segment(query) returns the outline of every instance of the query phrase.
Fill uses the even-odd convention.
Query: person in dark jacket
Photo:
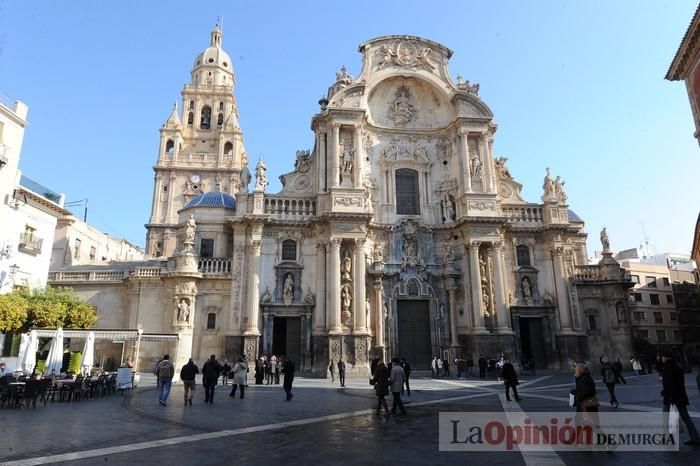
[[[485,379],[486,377],[487,361],[486,357],[480,356],[478,360],[479,374],[479,378],[481,379]]]
[[[346,365],[342,358],[342,356],[337,364],[338,372],[338,373],[340,384],[341,387],[345,387],[345,379]]]
[[[613,366],[611,365],[607,356],[603,356],[600,358],[601,366],[601,374],[603,381],[606,386],[610,396],[610,403],[613,407],[617,408],[619,404],[615,394],[615,386],[619,380],[617,376]]]
[[[228,383],[228,379],[230,378],[231,374],[231,367],[228,362],[229,361],[225,360],[223,365],[221,374],[222,378],[222,385],[227,387]]]
[[[181,368],[180,377],[183,383],[184,389],[184,399],[185,405],[192,405],[192,400],[194,395],[195,387],[195,378],[199,371],[198,367],[193,362],[192,358],[190,358],[187,364],[186,364]]]
[[[256,385],[260,385],[263,383],[264,375],[264,361],[260,358],[259,358],[255,360],[255,371],[254,376]]]
[[[663,413],[669,413],[671,404],[675,405],[678,410],[680,418],[683,420],[691,440],[684,442],[689,445],[700,445],[700,436],[693,422],[688,413],[689,399],[685,387],[685,379],[683,370],[675,361],[671,352],[662,354],[663,368],[662,374],[663,388],[661,395],[663,398]]]
[[[623,376],[622,371],[623,373],[623,368],[622,363],[619,357],[618,357],[613,364],[613,368],[618,379],[622,384],[626,384],[626,381]]]
[[[504,362],[502,366],[502,377],[503,377],[506,395],[506,399],[511,402],[510,395],[510,389],[512,389],[514,397],[516,401],[520,401],[521,399],[518,394],[516,387],[519,383],[516,372],[509,358],[506,357]]]
[[[577,412],[598,412],[598,407],[595,401],[597,394],[594,381],[587,366],[583,362],[579,362],[574,365],[575,377],[575,387],[570,391],[574,396],[574,405]]]
[[[382,361],[379,361],[373,374],[374,388],[378,400],[377,409],[377,414],[381,414],[382,407],[387,415],[389,414],[389,409],[385,398],[389,393],[389,385],[390,371]]]
[[[411,396],[411,392],[409,383],[409,379],[411,371],[411,367],[407,360],[405,358],[401,358],[400,362],[400,366],[404,369],[405,376],[404,385],[402,388],[402,396],[404,391],[404,386],[406,391],[406,392],[409,397]]]
[[[284,362],[282,373],[284,376],[283,384],[283,388],[286,394],[286,401],[292,401],[293,395],[291,391],[294,378],[294,374],[295,368],[294,364],[288,357]]]
[[[203,382],[202,381],[205,391],[205,403],[213,404],[214,393],[221,370],[221,366],[216,359],[215,355],[212,354],[202,368]]]

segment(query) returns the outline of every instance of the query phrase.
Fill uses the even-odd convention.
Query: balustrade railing
[[[544,222],[543,208],[537,205],[526,205],[522,206],[504,205],[502,207],[503,215],[513,222],[538,223]]]
[[[204,273],[231,273],[231,259],[215,258],[203,258],[199,260],[198,268],[199,272]]]
[[[575,266],[573,278],[576,280],[597,280],[601,279],[601,267],[597,265],[584,265],[580,266]]]
[[[304,219],[316,215],[316,199],[279,197],[266,196],[264,200],[264,213],[272,215],[277,218],[295,220]]]

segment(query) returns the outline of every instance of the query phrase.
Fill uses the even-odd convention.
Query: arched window
[[[211,108],[208,106],[204,106],[201,111],[200,128],[204,130],[208,130],[210,129],[211,119]]]
[[[166,153],[172,155],[174,151],[174,141],[170,139],[168,140],[167,140],[165,149]]]
[[[187,122],[189,126],[193,124],[194,113],[190,111],[188,114]]]
[[[518,245],[516,248],[517,261],[517,265],[522,267],[523,266],[531,266],[530,255],[530,251],[528,246],[524,245]]]
[[[224,102],[222,101],[220,101],[219,106],[219,110],[222,111],[224,110]]]
[[[224,146],[224,154],[230,155],[232,153],[233,149],[233,144],[229,141],[227,141]]]
[[[282,260],[288,260],[295,261],[297,258],[297,246],[296,241],[289,239],[283,241],[282,246]]]
[[[223,113],[219,113],[217,119],[217,124],[218,126],[222,126],[224,121],[224,117]]]
[[[419,199],[418,172],[415,170],[402,168],[395,171],[396,185],[396,210],[398,215],[416,215],[420,214]]]
[[[216,314],[214,313],[208,313],[207,318],[207,329],[215,329],[216,327]]]
[[[189,110],[194,110],[194,104],[195,106],[194,100],[190,100],[189,103]]]

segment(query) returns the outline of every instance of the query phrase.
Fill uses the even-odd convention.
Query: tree
[[[11,333],[20,331],[25,332],[34,327],[45,327],[88,328],[93,326],[98,318],[96,308],[76,295],[71,288],[55,288],[48,286],[44,289],[34,290],[19,290],[0,296],[0,331]]]

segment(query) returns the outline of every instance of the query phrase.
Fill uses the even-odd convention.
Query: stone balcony
[[[502,214],[508,219],[509,223],[515,224],[521,226],[538,226],[544,224],[544,219],[543,208],[537,204],[527,204],[523,205],[501,205]]]
[[[125,280],[129,275],[128,271],[71,271],[67,272],[49,272],[48,277],[48,281],[54,283],[81,282],[120,282]]]
[[[21,233],[20,236],[18,246],[19,251],[20,251],[35,255],[40,254],[43,242],[43,239],[33,234]]]
[[[231,274],[232,263],[231,259],[219,258],[200,258],[198,264],[198,272],[206,274]]]
[[[316,215],[316,200],[309,198],[293,198],[285,196],[266,195],[264,199],[264,213],[269,215],[274,219],[296,221],[308,219]]]

